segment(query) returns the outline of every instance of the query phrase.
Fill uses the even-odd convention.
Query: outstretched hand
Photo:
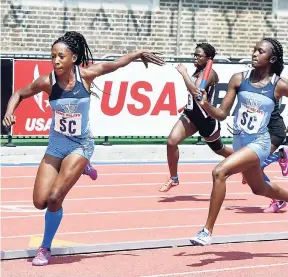
[[[160,57],[157,55],[163,55],[160,53],[147,50],[146,50],[141,53],[140,57],[144,64],[146,68],[148,68],[148,64],[149,62],[161,66],[165,64],[165,61]]]

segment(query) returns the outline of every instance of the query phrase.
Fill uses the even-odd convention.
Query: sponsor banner
[[[95,87],[91,89],[100,97],[91,96],[90,123],[94,136],[168,136],[172,128],[180,116],[176,110],[185,105],[187,98],[187,89],[181,76],[176,69],[177,64],[169,63],[161,68],[151,64],[147,70],[141,62],[135,62],[112,73],[97,78],[93,81],[101,91]],[[13,135],[48,135],[51,122],[51,108],[49,104],[48,97],[45,92],[40,92],[36,96],[23,100],[16,112],[17,122],[13,130]],[[15,65],[15,91],[34,80],[39,76],[47,74],[52,70],[51,61],[27,60],[16,60]],[[214,64],[213,67],[219,75],[219,79],[214,98],[214,105],[219,106],[226,93],[227,85],[231,77],[234,73],[247,70],[248,66],[244,64]],[[227,128],[227,122],[231,127],[233,123],[233,113],[236,105],[236,100],[228,118],[221,123],[221,134],[225,137],[232,137]],[[288,101],[285,97],[282,102],[281,112],[287,126],[288,124]],[[188,68],[189,75],[193,73],[195,69],[193,64],[183,64]],[[288,68],[286,65],[283,76],[288,78]],[[194,136],[198,136],[197,132]]]
[[[13,135],[35,135],[39,136],[44,135],[48,135],[51,122],[52,111],[49,102],[48,96],[46,92],[40,92],[38,94],[23,100],[18,107],[15,112],[16,118],[16,123],[13,127]],[[50,73],[53,69],[52,65],[50,61],[30,60],[16,60],[14,66],[14,92],[23,87],[31,83],[40,76],[42,76]]]

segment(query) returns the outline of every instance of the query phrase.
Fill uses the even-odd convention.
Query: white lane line
[[[138,196],[122,196],[102,197],[91,197],[85,198],[87,197],[79,198],[66,198],[65,201],[76,201],[97,200],[106,200],[127,199],[137,199],[156,198],[160,198],[165,201],[165,199],[167,199],[169,203],[169,198],[176,197],[183,197],[196,196],[194,197],[201,196],[206,196],[210,197],[211,193],[206,194],[202,194],[194,193],[196,194],[170,195],[158,195]],[[32,203],[32,202],[31,198],[30,200],[6,200],[0,202],[4,204],[9,203]],[[234,193],[226,193],[226,195],[253,195],[253,193],[251,192],[238,192]]]
[[[175,211],[179,212],[184,211],[196,211],[207,210],[210,208],[208,207],[205,207],[201,208],[187,208],[167,209],[152,209],[138,210],[108,211],[99,211],[79,212],[65,213],[65,216],[74,216],[79,215],[77,216],[86,215],[96,215],[117,214],[126,214],[141,213],[145,213],[166,212],[171,212]],[[45,211],[43,210],[41,214],[33,215],[29,214],[31,215],[9,216],[1,216],[0,218],[3,219],[12,219],[27,218],[38,217],[42,217]],[[260,208],[267,207],[267,205],[261,205],[257,206],[228,206],[220,208],[226,210],[239,209]],[[4,212],[3,210],[0,212]]]
[[[203,273],[207,273],[232,271],[248,269],[248,270],[252,269],[265,268],[273,267],[288,266],[288,263],[278,263],[276,264],[266,264],[249,266],[235,267],[221,268],[217,269],[203,270],[186,272],[182,272],[163,274],[156,275],[152,275],[138,276],[141,277],[163,277],[178,276],[191,275]],[[236,275],[239,276],[241,275]]]
[[[94,230],[83,231],[71,232],[60,232],[56,234],[58,235],[76,235],[81,234],[96,233],[119,232],[132,231],[147,230],[168,229],[188,228],[199,227],[203,227],[203,224],[196,224],[192,225],[176,225],[147,227],[125,228],[114,229]],[[280,220],[276,221],[266,221],[238,222],[234,222],[215,224],[215,226],[227,226],[240,225],[261,224],[282,223],[288,223],[288,220]],[[44,233],[40,234],[30,234],[24,235],[6,236],[2,236],[1,239],[23,238],[30,237],[41,236],[42,238],[43,234]]]
[[[169,175],[168,171],[164,171],[162,172],[131,172],[111,173],[99,173],[99,176],[117,176],[136,175]],[[12,176],[1,176],[0,178],[3,179],[7,179],[34,178],[37,176],[35,175],[18,175],[20,176],[14,175],[10,175]],[[179,172],[178,174],[184,175],[206,174],[212,175],[211,171],[186,171],[184,172]],[[265,173],[275,173],[279,172],[279,170],[266,170]]]
[[[101,185],[101,184],[81,185],[76,185],[72,188],[94,188],[113,187],[120,187],[139,186],[160,186],[161,182],[155,182],[151,183],[137,183],[119,184]],[[181,184],[185,184],[184,185],[188,184],[192,185],[201,184],[211,184],[212,186],[212,180],[208,181],[196,181],[182,182],[181,180]],[[33,189],[33,187],[31,186],[29,187],[9,187],[1,188],[0,190],[24,190]],[[288,184],[287,181],[288,180],[283,180],[280,179],[276,180],[271,180],[271,182],[283,183]],[[225,182],[228,184],[231,183],[236,183],[240,184],[241,182],[240,180],[236,180],[234,181],[229,181]]]

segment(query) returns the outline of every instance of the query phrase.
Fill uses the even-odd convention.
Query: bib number
[[[64,113],[59,111],[55,111],[55,125],[54,130],[57,132],[62,134],[66,136],[79,136],[81,135],[81,131],[82,115],[79,113]]]
[[[260,113],[256,111],[250,111],[246,108],[245,107],[241,107],[239,110],[238,114],[238,118],[237,122],[238,126],[239,127],[247,133],[250,134],[254,134],[258,132],[260,128],[264,117],[264,113]]]
[[[193,110],[193,98],[192,94],[188,91],[188,101],[186,107],[187,110]],[[192,82],[196,84],[197,78],[198,77],[192,76],[191,78]]]
[[[186,107],[186,109],[191,110],[193,110],[193,97],[188,91],[188,101]]]

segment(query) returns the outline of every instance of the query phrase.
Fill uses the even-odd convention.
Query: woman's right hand
[[[152,63],[161,66],[165,65],[165,61],[160,57],[158,56],[163,54],[150,50],[140,50],[139,53],[140,53],[140,57],[146,68],[148,68],[148,63]]]
[[[16,117],[12,114],[10,115],[5,115],[3,120],[2,121],[3,126],[7,128],[11,127],[16,121]]]

